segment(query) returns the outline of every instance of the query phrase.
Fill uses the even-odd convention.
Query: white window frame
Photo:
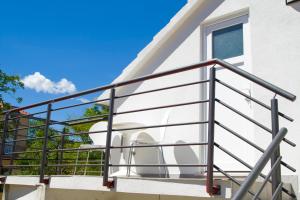
[[[250,44],[249,39],[250,41],[248,14],[224,20],[209,24],[205,26],[204,39],[204,44],[205,44],[203,49],[204,55],[204,57],[206,60],[214,58],[212,56],[213,49],[212,40],[213,31],[215,31],[236,25],[241,24],[243,25],[243,55],[225,59],[226,62],[233,64],[238,66],[246,64],[248,60],[250,54],[249,50],[250,48]]]

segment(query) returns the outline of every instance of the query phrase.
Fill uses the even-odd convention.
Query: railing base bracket
[[[114,188],[115,184],[115,181],[107,181],[104,186],[105,186],[110,189]]]
[[[219,185],[214,185],[212,190],[212,194],[210,195],[221,195],[221,186]]]

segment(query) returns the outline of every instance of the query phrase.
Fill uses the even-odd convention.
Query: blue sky
[[[16,74],[23,78],[36,72],[46,79],[54,84],[64,79],[73,84],[77,91],[88,89],[110,83],[136,56],[138,52],[150,42],[152,38],[186,2],[186,0],[132,0],[128,1],[120,0],[113,1],[91,0],[53,0],[49,1],[31,0],[12,0],[6,1],[0,0],[0,68],[10,74]],[[19,106],[25,105],[61,96],[73,91],[58,90],[53,92],[38,92],[33,89],[26,88],[16,94],[25,98]]]

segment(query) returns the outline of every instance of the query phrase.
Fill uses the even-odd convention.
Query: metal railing
[[[255,181],[260,175],[262,171],[268,162],[277,150],[281,142],[287,133],[287,129],[286,128],[282,128],[275,137],[264,153],[259,160],[244,182],[236,193],[232,199],[234,200],[238,200],[243,199]],[[281,180],[280,174],[275,174],[280,172],[280,162],[282,158],[281,156],[276,159],[269,173],[264,180],[262,185],[258,191],[254,196],[253,199],[258,199],[261,193],[269,180],[273,174],[276,176],[278,175],[278,178],[273,177],[272,180],[280,181],[274,189],[275,189],[272,198],[272,200],[277,199],[281,199],[281,192],[283,183],[279,180]]]
[[[292,118],[283,113],[278,111],[278,103],[275,97],[271,99],[271,106],[270,106],[222,81],[217,76],[216,67],[221,67],[234,73],[260,86],[273,93],[291,101],[295,100],[296,96],[280,88],[237,67],[218,59],[214,59],[193,65],[153,74],[126,81],[104,86],[27,106],[6,111],[4,115],[2,137],[2,141],[0,151],[0,170],[2,175],[7,168],[11,174],[12,169],[20,169],[28,167],[34,167],[39,169],[40,182],[45,182],[45,176],[53,174],[62,174],[64,167],[70,167],[84,166],[97,167],[101,172],[103,169],[103,185],[109,187],[113,187],[113,183],[109,175],[110,168],[117,167],[206,167],[207,192],[212,195],[216,194],[217,190],[214,181],[214,170],[221,173],[235,183],[241,185],[242,183],[235,179],[232,175],[215,164],[214,159],[215,147],[219,149],[246,167],[252,172],[254,168],[245,161],[235,155],[215,141],[215,124],[247,144],[265,154],[265,150],[221,122],[215,119],[215,111],[216,103],[230,110],[234,113],[264,130],[273,135],[274,142],[279,129],[278,116],[292,122]],[[147,148],[159,147],[160,148],[172,146],[207,146],[207,163],[181,164],[112,164],[110,161],[110,154],[113,149],[118,149]],[[154,144],[120,145],[116,146],[112,145],[112,133],[118,131],[123,131],[178,126],[191,126],[193,125],[207,125],[207,132],[208,140],[204,142],[177,144],[173,143],[163,144]],[[208,116],[207,120],[168,124],[152,125],[124,128],[113,128],[115,116],[176,107],[188,106],[190,105],[207,105],[208,111]],[[207,86],[209,93],[209,98],[180,103],[156,106],[115,112],[115,101],[119,99],[137,96],[152,93],[198,85],[203,85]],[[140,92],[118,95],[115,89],[138,83],[171,75],[198,69],[207,68],[210,70],[209,79],[163,87]],[[255,120],[243,113],[233,106],[220,99],[216,94],[216,84],[219,84],[272,112],[272,129]],[[58,120],[53,120],[53,113],[79,107],[109,101],[109,113],[76,119]],[[76,147],[68,148],[66,145],[66,137],[84,136],[100,133],[106,134],[106,145],[94,148],[82,148]],[[274,173],[272,177],[273,190],[273,194],[284,192],[294,198],[294,194],[282,186],[280,179],[280,165],[284,166],[295,173],[295,169],[284,161],[281,160],[279,147],[278,146],[271,159]],[[89,150],[93,150],[104,154],[104,162],[94,163],[90,164],[68,163],[65,155]],[[105,91],[109,91],[110,97],[89,102],[55,107],[54,106],[62,102],[86,95],[97,94]],[[107,129],[91,132],[87,131],[71,132],[69,127],[76,125],[96,123],[107,119]],[[12,126],[13,122],[17,124],[23,119],[30,119],[41,114],[45,115],[43,123],[33,126],[28,125],[24,127]],[[36,149],[24,150],[16,150],[16,143],[28,142],[38,140],[43,140],[43,146]],[[40,163],[30,164],[17,164],[16,160],[22,158],[21,154],[38,154],[41,158],[37,157],[36,161],[40,161]],[[22,139],[18,137],[23,130],[41,129],[43,134],[39,136],[29,137],[25,135]],[[47,106],[47,110],[39,110],[33,113],[16,116],[19,111],[41,108]],[[297,145],[286,138],[282,138],[282,140],[293,147]],[[12,151],[8,153],[4,152],[6,145],[13,145]],[[55,147],[49,147],[49,141],[57,140],[58,145]],[[63,130],[55,130],[55,134],[52,133],[55,126],[63,126]],[[10,160],[10,165],[4,165],[3,159],[7,159],[8,156]],[[51,159],[52,153],[56,153],[56,159]],[[255,194],[247,188],[248,192],[255,196]],[[259,173],[261,177],[268,177],[260,173]],[[54,167],[57,170],[47,170]]]

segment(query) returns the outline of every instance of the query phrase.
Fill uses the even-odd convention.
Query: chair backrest
[[[167,125],[169,121],[170,116],[172,109],[173,108],[168,108],[170,109],[167,109],[162,119],[161,124],[162,125]],[[157,142],[160,142],[164,141],[165,137],[165,135],[167,127],[161,127],[159,131],[160,133],[159,141]]]
[[[89,136],[93,142],[94,145],[100,145],[105,146],[106,144],[106,134],[107,136],[106,132],[101,132],[103,133],[97,133],[89,134]],[[103,121],[99,122],[95,124],[90,128],[89,132],[95,132],[100,131],[107,130],[107,123],[106,121]]]

